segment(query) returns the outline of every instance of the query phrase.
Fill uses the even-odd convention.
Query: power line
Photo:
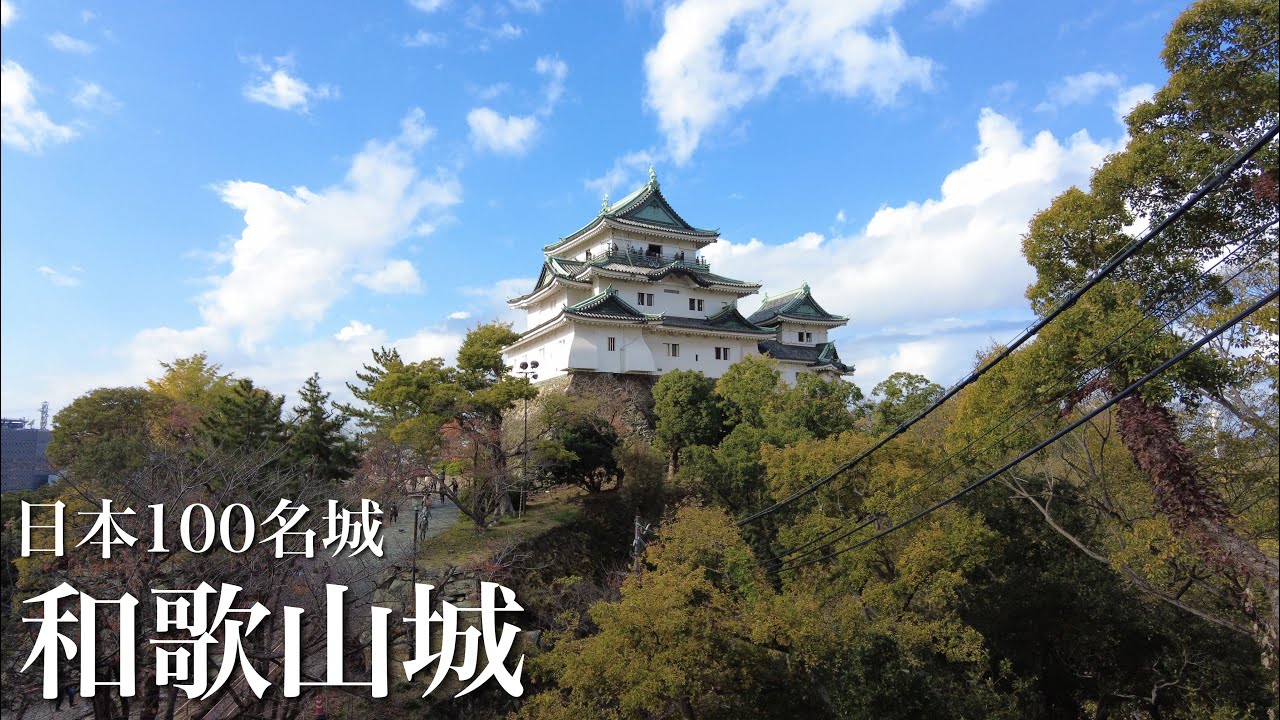
[[[1027,328],[994,357],[947,390],[943,395],[923,411],[901,424],[870,447],[839,467],[830,474],[774,504],[737,521],[737,525],[741,527],[784,508],[801,498],[828,484],[938,408],[961,390],[974,382],[1035,335],[1050,322],[1074,305],[1086,292],[1100,282],[1188,211],[1204,197],[1223,183],[1226,179],[1266,145],[1280,130],[1280,125],[1274,125],[1247,149],[1225,165],[1208,181],[1202,184],[1175,210],[1116,255],[1103,267],[1063,300],[1045,316]]]
[[[961,490],[902,521],[846,548],[834,551],[820,557],[787,565],[779,569],[779,572],[788,571],[826,560],[862,547],[899,529],[957,500],[1022,462],[1078,428],[1115,404],[1131,395],[1147,383],[1232,327],[1280,296],[1280,290],[1272,290],[1267,296],[1257,301],[1201,338],[1122,390],[1100,406],[989,474],[965,487]]]
[[[1014,428],[968,457],[964,455],[979,442],[1014,419],[1021,412],[1045,399],[1049,393],[1039,391],[962,448],[950,453],[927,469],[918,479],[924,481],[949,463],[960,462],[981,456],[1006,439],[1026,427],[1053,408],[1052,402],[1062,399],[1092,378],[1099,377],[1158,334],[1168,329],[1186,314],[1262,260],[1261,254],[1241,266],[1231,276],[1224,278],[1218,286],[1201,292],[1193,301],[1180,309],[1161,325],[1153,329],[1131,347],[1099,369],[1089,370],[1083,382],[1077,382],[1055,394],[1037,412]],[[784,565],[782,559],[804,551],[800,557],[819,552],[859,531],[887,514],[884,510],[863,513],[853,520],[859,524],[827,542],[823,541],[849,527],[850,522],[844,522],[799,546],[787,550],[775,556],[773,567]],[[1087,363],[1113,347],[1147,320],[1159,320],[1157,314],[1173,301],[1171,296],[1158,303],[1140,318],[1078,364]],[[1211,278],[1217,269],[1247,249],[1247,243],[1277,224],[1273,221],[1254,229],[1238,240],[1236,248],[1205,269],[1197,279]],[[916,487],[903,498],[895,493],[888,498],[887,502],[898,504],[911,499],[942,482],[952,473],[947,473],[931,483]],[[1044,387],[1051,388],[1073,377],[1078,370],[1072,368]],[[1273,245],[1264,252],[1271,253],[1276,249]],[[820,543],[824,544],[812,550],[806,549]]]

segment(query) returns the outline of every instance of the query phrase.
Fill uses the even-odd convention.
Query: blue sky
[[[594,217],[605,191],[617,199],[644,181],[652,163],[668,199],[694,225],[719,228],[723,239],[707,252],[717,272],[759,282],[775,294],[809,282],[826,308],[852,318],[834,337],[864,390],[895,370],[920,372],[945,385],[959,378],[981,348],[1014,335],[1031,317],[1021,293],[1032,277],[1018,250],[1028,218],[1124,143],[1122,113],[1165,81],[1158,50],[1182,3],[1151,0],[1060,4],[986,0],[880,0],[605,2],[416,0],[400,3],[85,3],[3,0],[3,125],[0,164],[2,414],[34,418],[43,399],[56,409],[95,386],[141,383],[167,360],[205,350],[227,369],[289,394],[314,370],[337,396],[374,346],[395,344],[408,357],[451,356],[469,326],[496,318],[520,321],[502,301],[529,288],[545,245]]]

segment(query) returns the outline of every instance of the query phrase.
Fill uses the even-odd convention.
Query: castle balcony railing
[[[658,253],[635,247],[627,248],[614,245],[607,251],[607,256],[610,261],[641,267],[654,268],[661,268],[675,263],[687,266],[691,269],[706,272],[709,268],[709,263],[706,258],[695,254],[688,254],[683,251],[679,251],[672,253]]]

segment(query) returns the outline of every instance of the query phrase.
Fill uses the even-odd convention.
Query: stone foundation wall
[[[598,401],[600,414],[613,423],[623,437],[637,435],[651,443],[655,438],[652,389],[658,378],[654,376],[631,375],[608,373],[580,372],[547,380],[538,384],[539,396],[528,404],[530,435],[536,435],[543,426],[538,419],[544,399],[554,395],[565,395],[588,398]],[[511,447],[519,446],[524,422],[524,405],[519,404],[504,415],[504,443]]]

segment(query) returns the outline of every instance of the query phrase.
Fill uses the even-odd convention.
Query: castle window
[[[654,306],[654,295],[650,293],[639,292],[637,296],[637,304],[641,306]]]
[[[616,351],[616,337],[607,337],[607,351]]]
[[[689,310],[694,311],[703,311],[704,307],[704,299],[689,298]]]
[[[679,357],[679,353],[680,347],[678,343],[664,343],[667,357]]]
[[[730,347],[715,347],[715,359],[720,360],[726,360],[726,361],[730,359]]]
[[[798,337],[798,342],[803,343],[812,343],[812,332],[806,332],[802,331],[797,333]]]
[[[651,256],[660,256],[662,253],[662,246],[659,244],[649,244],[646,255]]]

